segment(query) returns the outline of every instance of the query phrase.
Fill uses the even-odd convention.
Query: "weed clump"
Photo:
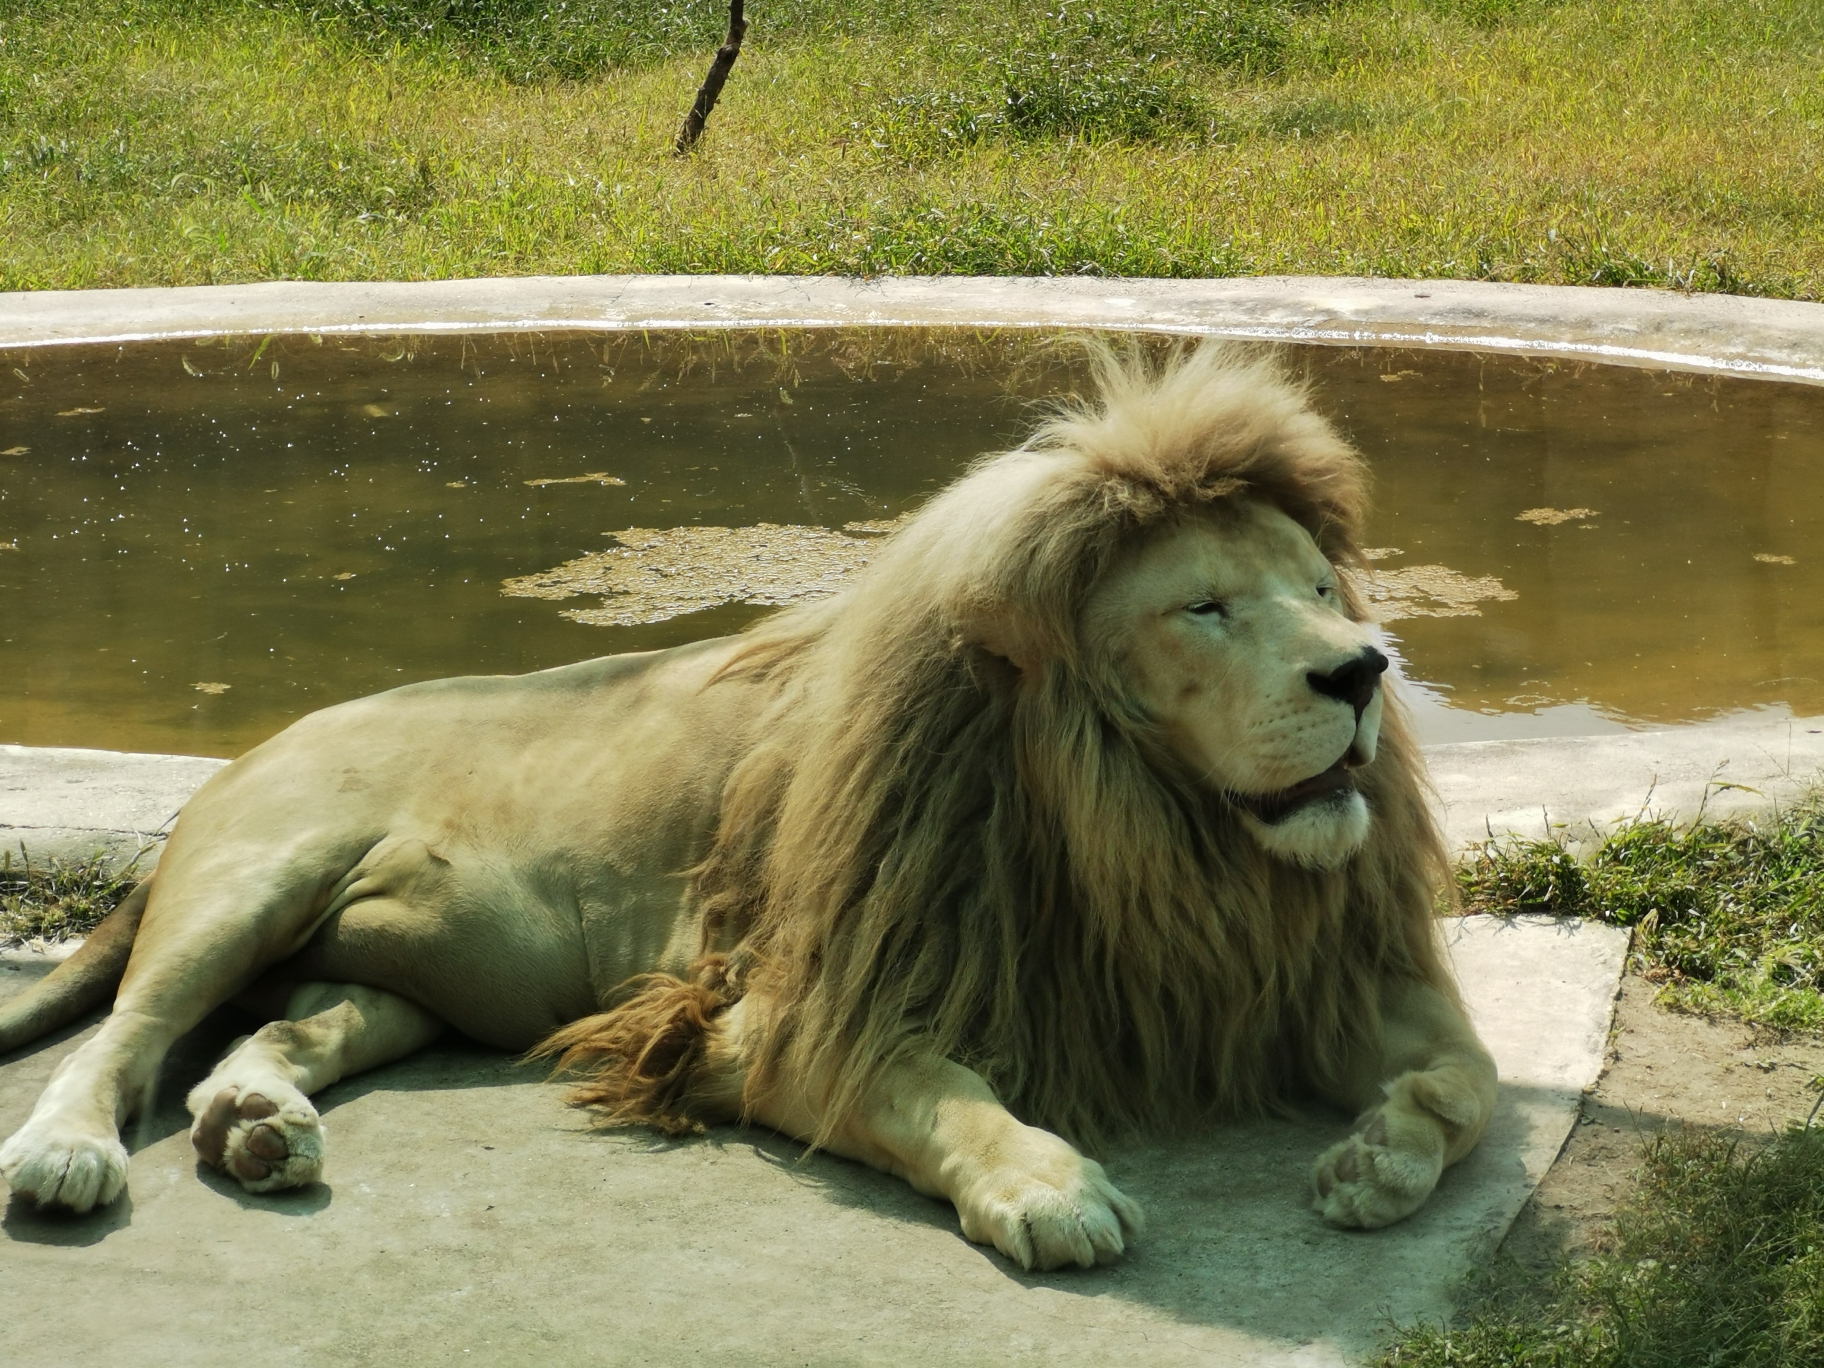
[[[139,857],[122,865],[98,853],[84,861],[34,863],[22,853],[16,863],[10,851],[0,856],[0,946],[14,946],[31,940],[58,941],[88,934],[123,900],[142,877],[135,872]]]
[[[1625,824],[1585,861],[1556,841],[1491,841],[1459,868],[1459,888],[1466,910],[1504,914],[1539,912],[1590,918],[1633,929],[1637,967],[1671,1005],[1699,1011],[1726,1011],[1777,1029],[1824,1028],[1824,799],[1816,796],[1773,818],[1678,826],[1648,818]]]
[[[1241,0],[1225,5],[1187,0],[1110,0],[1101,4],[1054,2],[1055,6],[1013,6],[999,19],[960,33],[948,50],[968,54],[961,69],[973,71],[973,79],[962,89],[914,90],[901,104],[946,112],[950,116],[935,125],[938,135],[958,145],[995,132],[1019,138],[1066,137],[1143,141],[1206,129],[1216,120],[1200,90],[1199,78],[1213,69],[1253,77],[1277,71],[1287,43],[1292,9],[1284,0]]]

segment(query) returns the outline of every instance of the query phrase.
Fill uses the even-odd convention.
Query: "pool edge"
[[[244,285],[0,293],[0,349],[125,343],[227,334],[442,333],[509,331],[898,327],[1137,330],[1265,341],[1479,351],[1824,385],[1824,304],[1659,290],[1341,277],[1257,277],[1188,280],[1018,277],[534,276],[412,282],[267,282]]]

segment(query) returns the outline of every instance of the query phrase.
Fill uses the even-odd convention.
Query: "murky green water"
[[[729,631],[866,558],[870,537],[981,453],[1016,439],[1031,401],[1072,382],[1040,336],[882,332],[698,337],[299,338],[10,352],[0,363],[0,741],[230,755],[321,705],[417,678],[532,668]],[[1752,707],[1824,713],[1824,390],[1464,355],[1309,349],[1288,354],[1375,466],[1382,601],[1431,739],[1579,732],[1692,721]]]

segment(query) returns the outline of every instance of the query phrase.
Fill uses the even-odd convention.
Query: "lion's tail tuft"
[[[691,964],[689,981],[664,973],[645,974],[628,982],[629,996],[611,1010],[581,1019],[557,1030],[526,1055],[528,1060],[554,1060],[554,1072],[578,1079],[567,1099],[574,1105],[595,1109],[604,1126],[646,1125],[672,1136],[701,1132],[704,1126],[703,1076],[716,1017],[741,996],[729,981],[726,956],[711,954]]]

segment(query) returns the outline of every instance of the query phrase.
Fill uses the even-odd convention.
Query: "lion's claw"
[[[955,1200],[966,1238],[993,1246],[1025,1268],[1047,1270],[1069,1265],[1087,1267],[1114,1262],[1124,1254],[1127,1240],[1139,1234],[1145,1222],[1140,1207],[1110,1182],[1100,1164],[1079,1154],[1065,1142],[1043,1131],[1027,1130],[1030,1147],[1040,1152],[1021,1156],[1025,1163],[998,1167],[981,1175]]]

